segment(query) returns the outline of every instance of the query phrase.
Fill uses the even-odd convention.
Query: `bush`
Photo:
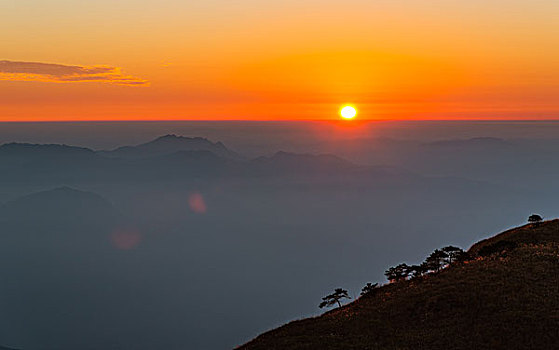
[[[543,221],[543,219],[540,215],[534,214],[533,214],[529,216],[528,221],[530,223],[535,224],[539,223]]]

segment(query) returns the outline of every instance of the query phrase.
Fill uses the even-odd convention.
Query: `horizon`
[[[259,145],[268,153],[281,150],[297,152],[313,152],[319,144],[343,145],[347,141],[392,139],[411,140],[426,142],[441,140],[464,139],[483,137],[496,137],[504,139],[555,139],[558,131],[558,120],[414,120],[364,121],[327,120],[323,121],[281,120],[250,121],[244,120],[207,121],[194,120],[169,121],[79,121],[5,122],[0,129],[0,143],[13,142],[44,143],[63,143],[96,149],[108,149],[125,145],[138,144],[149,141],[162,135],[173,134],[190,137],[204,137],[214,141],[221,141],[235,149],[243,150],[252,156]],[[333,154],[343,151],[332,149]],[[370,147],[365,143],[362,147]]]
[[[163,123],[170,122],[284,122],[288,123],[295,122],[321,122],[336,123],[348,125],[363,123],[384,122],[469,122],[497,122],[501,123],[512,122],[558,122],[559,118],[539,119],[492,119],[482,118],[476,119],[468,118],[466,119],[362,119],[347,121],[335,119],[91,119],[77,120],[79,119],[57,120],[12,120],[0,121],[0,123],[97,123],[128,122],[132,123],[143,122]]]

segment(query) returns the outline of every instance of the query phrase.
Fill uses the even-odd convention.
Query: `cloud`
[[[0,80],[19,81],[28,81],[51,82],[65,83],[78,82],[97,82],[133,86],[145,86],[150,85],[148,81],[136,77],[123,74],[121,68],[108,66],[80,66],[32,62],[23,62],[0,60]]]

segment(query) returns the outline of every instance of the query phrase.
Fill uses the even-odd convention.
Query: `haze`
[[[366,282],[383,282],[382,270],[406,259],[417,261],[435,248],[451,243],[465,248],[488,234],[523,222],[532,211],[550,217],[559,210],[556,181],[559,171],[556,152],[558,123],[554,122],[390,122],[362,124],[349,129],[336,123],[280,122],[177,122],[169,123],[71,123],[5,124],[0,131],[0,207],[0,296],[0,338],[2,344],[23,349],[215,349],[234,348],[266,330],[297,318],[318,314],[320,296],[342,285],[355,296]],[[65,146],[10,143],[14,141],[85,146],[92,149]]]

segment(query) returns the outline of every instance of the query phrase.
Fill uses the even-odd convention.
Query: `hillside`
[[[405,281],[388,284],[344,307],[330,311],[318,317],[295,321],[263,334],[239,348],[244,350],[273,349],[502,349],[555,349],[559,341],[559,219],[538,224],[521,226],[477,243],[470,249],[471,259],[463,263],[456,263],[439,272]],[[484,256],[477,255],[487,246]]]
[[[511,229],[489,238],[481,241],[475,244],[470,248],[469,252],[477,256],[484,248],[486,249],[498,245],[502,246],[524,244],[534,244],[559,243],[559,219],[555,219],[541,224],[529,224],[519,227]]]

